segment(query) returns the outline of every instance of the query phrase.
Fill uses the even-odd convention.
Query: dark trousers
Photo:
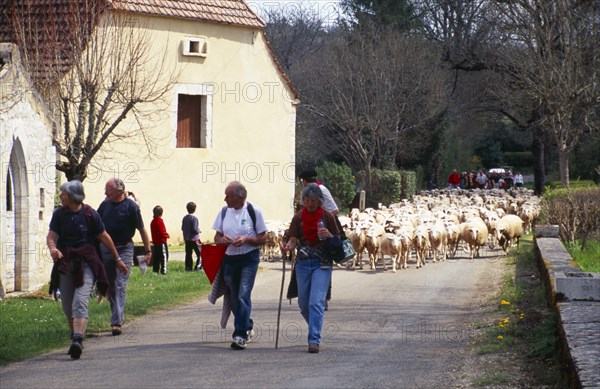
[[[196,264],[196,268],[198,268],[201,262],[200,257],[200,250],[196,241],[185,241],[185,271],[192,271],[193,261],[193,257],[192,252],[195,252],[197,259]]]
[[[161,274],[167,274],[168,266],[168,247],[166,243],[163,243],[158,245],[153,246],[153,256],[152,260],[153,264],[153,270],[156,274],[160,271]]]

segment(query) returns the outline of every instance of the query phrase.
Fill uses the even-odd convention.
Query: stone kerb
[[[536,249],[538,257],[543,265],[541,270],[544,274],[548,287],[549,285],[550,301],[553,304],[559,301],[589,300],[600,301],[600,273],[596,273],[582,272],[577,266],[559,239],[557,234],[558,226],[536,226]],[[547,231],[552,237],[548,238],[542,234]]]
[[[571,384],[575,387],[600,387],[600,339],[597,335],[600,331],[600,273],[582,272],[576,265],[558,237],[558,226],[535,226],[535,247],[541,274],[545,281],[548,301],[552,309],[557,311],[559,318],[559,330],[563,354],[571,369]]]

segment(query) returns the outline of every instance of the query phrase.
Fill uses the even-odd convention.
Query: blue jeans
[[[320,260],[309,258],[296,261],[295,268],[298,290],[298,303],[303,317],[308,325],[308,344],[320,344],[321,336],[321,332],[323,325],[325,306],[325,301],[332,274],[332,267],[321,268]]]
[[[258,249],[242,255],[225,255],[222,264],[222,269],[225,282],[230,290],[233,303],[234,325],[235,329],[232,336],[234,337],[239,336],[247,340],[247,331],[253,328],[253,323],[250,317],[251,313],[251,294],[254,284],[260,259]]]
[[[131,241],[130,243],[115,246],[120,257],[127,267],[129,271],[125,275],[116,269],[116,262],[109,250],[103,245],[101,245],[101,252],[103,261],[109,284],[108,288],[109,294],[108,298],[112,312],[111,321],[111,325],[122,325],[124,321],[126,297],[126,291],[129,278],[133,264],[134,245]]]

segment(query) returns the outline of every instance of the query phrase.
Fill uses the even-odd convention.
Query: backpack
[[[253,228],[256,233],[256,214],[254,209],[251,203],[247,201],[247,210],[251,219],[253,223]],[[224,206],[221,211],[221,217],[222,223],[224,219],[228,208],[227,206]]]

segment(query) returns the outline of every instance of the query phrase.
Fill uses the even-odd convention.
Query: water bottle
[[[317,225],[317,229],[319,230],[323,228],[325,228],[325,227],[324,223],[322,219],[319,219]],[[326,238],[319,236],[319,240],[323,240]]]

